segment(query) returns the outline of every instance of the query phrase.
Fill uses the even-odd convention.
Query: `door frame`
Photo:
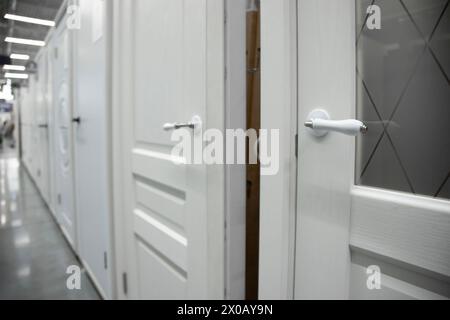
[[[260,3],[261,18],[261,129],[280,129],[279,174],[272,176],[261,176],[260,199],[260,234],[259,283],[259,299],[293,299],[294,278],[296,207],[297,162],[296,153],[297,113],[297,0],[265,0]]]
[[[130,85],[131,81],[127,78],[130,58],[126,56],[123,49],[130,44],[130,27],[133,21],[127,21],[122,12],[128,12],[130,1],[114,0],[109,3],[112,13],[112,29],[111,42],[109,48],[112,53],[111,100],[112,107],[111,116],[112,194],[112,200],[114,233],[113,238],[115,253],[115,270],[116,293],[115,298],[128,299],[125,292],[124,275],[127,270],[127,258],[125,242],[127,238],[125,234],[125,230],[123,177],[124,155],[122,143],[122,134],[121,113],[127,104],[125,98],[133,88]],[[207,166],[207,206],[208,218],[207,222],[208,250],[208,266],[207,275],[208,299],[224,299],[225,293],[225,168],[222,164],[221,165]],[[225,129],[225,49],[224,0],[207,0],[207,85],[207,128]]]

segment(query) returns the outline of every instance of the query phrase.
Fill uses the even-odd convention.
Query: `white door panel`
[[[298,41],[299,141],[297,219],[295,278],[295,298],[349,298],[361,299],[394,298],[436,299],[450,296],[450,204],[445,186],[448,182],[449,154],[443,145],[448,144],[448,128],[440,123],[442,118],[448,118],[449,89],[441,89],[441,83],[445,83],[446,72],[444,67],[439,70],[440,47],[426,44],[420,31],[429,32],[428,41],[432,42],[434,32],[442,34],[439,26],[447,8],[446,1],[401,4],[396,2],[376,1],[382,12],[381,29],[370,29],[365,25],[369,1],[298,0]],[[305,127],[309,112],[318,108],[325,109],[333,120],[354,119],[355,115],[369,126],[368,132],[357,136],[358,145],[353,138],[334,131],[321,138],[312,135],[312,129]],[[381,288],[368,285],[372,271],[365,272],[369,268],[379,268],[381,275]],[[422,123],[425,116],[432,123],[428,126]],[[430,52],[435,55],[435,59],[427,59]],[[425,86],[425,82],[433,83],[433,88]],[[415,140],[413,146],[407,136]],[[411,43],[416,43],[418,47],[412,48]],[[432,16],[425,12],[436,12]]]
[[[135,111],[135,132],[137,141],[168,146],[173,145],[170,141],[170,135],[161,129],[161,123],[183,121],[192,117],[183,106],[183,96],[174,93],[183,91],[183,55],[179,54],[184,51],[183,42],[183,16],[184,12],[183,1],[143,1],[137,1],[133,9],[135,13],[135,45],[132,58],[134,62],[135,78],[135,99],[137,107]],[[158,117],[153,113],[158,109]],[[153,63],[141,63],[144,61],[150,61]],[[158,44],[150,47],[150,43]]]
[[[290,213],[287,208],[280,213],[262,208],[261,242],[272,239],[273,247],[263,246],[260,262],[264,274],[260,279],[261,297],[290,297],[290,285],[294,282],[293,297],[297,299],[441,299],[450,297],[450,174],[449,131],[448,126],[450,95],[448,88],[449,70],[446,52],[449,42],[448,20],[450,9],[449,2],[444,0],[429,1],[303,0],[281,2],[268,0],[262,2],[262,31],[262,81],[263,85],[262,116],[268,126],[279,125],[279,119],[272,119],[274,101],[280,101],[286,117],[291,85],[295,84],[298,110],[298,151],[297,168],[289,172],[297,176],[296,221],[295,240],[280,242],[289,231]],[[358,134],[356,139],[338,132],[330,132],[321,138],[312,134],[310,112],[316,109],[325,109],[333,120],[355,119],[368,125],[368,133]],[[297,76],[289,78],[289,72],[272,68],[295,52]],[[279,207],[287,204],[267,192],[265,204],[272,202]],[[270,83],[275,76],[282,84],[283,91]],[[270,186],[271,179],[262,177],[262,190]],[[285,254],[275,261],[269,259],[284,250]],[[275,231],[268,222],[284,224]],[[280,39],[285,40],[276,49],[272,46]],[[291,14],[291,6],[296,6],[297,17]],[[373,26],[379,16],[380,28]],[[287,254],[293,244],[295,253]],[[270,269],[282,271],[271,274]]]
[[[80,119],[79,123],[74,122],[74,138],[76,201],[79,252],[80,256],[103,295],[108,298],[112,297],[110,253],[111,248],[110,231],[111,226],[109,168],[111,161],[109,157],[109,146],[110,142],[108,134],[109,107],[108,103],[108,74],[109,48],[106,40],[109,34],[108,23],[110,17],[106,12],[109,1],[99,0],[80,0],[79,4],[82,28],[74,33],[74,104],[73,117]]]
[[[56,175],[56,166],[55,135],[56,128],[55,119],[55,110],[54,99],[53,95],[55,91],[53,84],[54,79],[53,58],[54,48],[51,39],[47,46],[47,50],[45,56],[48,65],[47,70],[48,74],[46,83],[47,87],[46,99],[48,110],[48,121],[49,129],[48,127],[49,141],[49,162],[50,170],[49,179],[50,183],[49,192],[49,200],[48,204],[52,213],[58,219],[56,215],[57,196]]]
[[[142,280],[139,295],[148,299],[182,299],[186,297],[187,279],[186,281],[187,276],[185,271],[172,264],[162,257],[157,255],[154,251],[149,249],[147,245],[138,241],[136,244],[137,248],[138,269],[143,271],[146,270],[151,270],[153,277],[147,277],[145,273],[140,275]],[[158,287],[158,291],[154,289]]]
[[[71,49],[69,40],[70,34],[65,28],[65,23],[61,22],[58,27],[53,38],[53,52],[52,56],[53,64],[53,80],[54,94],[53,98],[54,106],[53,114],[55,127],[54,132],[55,161],[56,183],[56,207],[57,215],[61,225],[73,247],[77,248],[77,237],[75,209],[74,178],[75,174],[73,160],[73,139],[72,116],[72,79],[70,59],[71,55]]]
[[[49,124],[47,104],[47,65],[46,52],[44,49],[40,54],[37,63],[38,72],[37,73],[38,78],[35,83],[36,91],[35,101],[36,105],[36,119],[37,137],[36,146],[38,149],[36,154],[39,155],[39,163],[37,171],[37,181],[41,194],[45,200],[49,203],[50,194],[49,193],[50,188],[49,185],[50,181],[49,154]]]
[[[170,153],[174,144],[170,139],[172,133],[163,130],[164,123],[187,122],[195,115],[206,118],[206,63],[206,23],[207,1],[166,1],[162,0],[146,1],[125,1],[121,10],[123,20],[130,21],[130,32],[135,36],[129,47],[124,47],[123,57],[132,64],[123,76],[123,81],[132,80],[133,86],[124,89],[124,101],[130,102],[121,114],[124,164],[123,176],[125,233],[126,249],[126,271],[129,280],[128,297],[142,299],[167,299],[206,298],[208,294],[207,227],[207,186],[206,167],[202,165],[188,165],[183,158],[177,165]],[[198,141],[202,135],[194,130],[187,129],[192,139]]]
[[[352,25],[348,20],[354,15],[349,1],[299,1],[298,5],[299,50],[298,55],[299,85],[299,132],[298,203],[296,254],[296,262],[297,270],[305,270],[305,272],[295,272],[295,298],[346,298],[349,284],[348,271],[350,256],[348,244],[351,200],[348,187],[351,180],[352,154],[351,149],[354,143],[352,138],[341,134],[331,133],[324,137],[319,138],[309,133],[310,129],[303,125],[311,111],[318,108],[325,109],[333,119],[348,119],[353,117],[353,83],[351,74],[354,72],[352,55],[347,54],[353,43],[351,38],[341,40],[340,35],[352,33]],[[316,28],[319,24],[324,31],[320,33],[311,32],[311,28]],[[331,272],[327,277],[323,272]],[[340,275],[332,277],[332,273]],[[317,267],[323,265],[324,269]]]

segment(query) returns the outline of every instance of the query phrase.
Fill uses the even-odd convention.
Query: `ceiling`
[[[5,37],[9,36],[37,40],[44,40],[50,28],[50,27],[4,19],[4,15],[7,13],[26,16],[41,19],[54,20],[59,9],[64,0],[0,0],[0,55],[8,55],[13,52],[14,53],[29,54],[33,60],[33,58],[40,48],[33,46],[15,44],[11,44],[4,42]],[[19,60],[13,63],[19,64]]]

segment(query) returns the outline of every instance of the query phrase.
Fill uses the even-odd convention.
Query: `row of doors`
[[[393,1],[378,3],[386,12],[384,37],[374,29],[364,29],[369,1],[361,1],[363,9],[357,11],[358,1],[310,0],[286,1],[264,0],[261,9],[262,127],[280,129],[280,170],[275,176],[261,176],[261,216],[259,298],[405,298],[448,297],[450,261],[448,250],[450,241],[447,162],[429,165],[443,178],[434,198],[424,189],[429,181],[413,171],[422,192],[407,191],[401,181],[389,180],[394,176],[409,176],[407,166],[417,167],[410,159],[419,159],[413,154],[400,155],[409,139],[391,140],[391,122],[396,122],[399,128],[423,124],[421,117],[396,119],[381,114],[374,120],[368,92],[380,89],[381,105],[389,105],[383,83],[397,75],[371,74],[373,64],[388,73],[392,67],[405,62],[402,49],[418,43],[423,43],[424,52],[411,72],[420,70],[418,78],[428,77],[438,84],[447,74],[443,63],[428,64],[428,58],[439,61],[439,47],[433,47],[431,34],[421,41],[420,23],[408,23],[417,31],[406,45],[402,33],[393,38],[395,27],[389,29],[390,23],[411,19],[409,12],[438,11],[431,32],[439,34],[441,20],[448,17],[448,2],[436,2],[433,8],[414,7],[418,2],[392,7]],[[77,34],[75,96],[76,115],[82,120],[75,130],[76,178],[77,212],[89,212],[90,231],[101,229],[102,220],[95,220],[95,212],[110,214],[107,206],[89,207],[97,193],[108,188],[93,182],[112,182],[114,223],[115,277],[118,298],[226,298],[226,263],[232,253],[225,236],[226,170],[222,165],[190,164],[185,154],[174,158],[171,152],[175,142],[170,139],[171,130],[179,133],[185,130],[194,143],[203,144],[201,128],[223,129],[228,115],[225,93],[226,42],[224,1],[117,0],[106,3],[108,43],[98,39],[98,11],[92,1],[79,1],[82,13],[82,29]],[[309,114],[316,109],[326,110],[333,120],[356,119],[365,122],[375,137],[375,147],[393,147],[394,165],[386,160],[379,161],[371,180],[361,180],[354,138],[334,131],[320,137],[310,128],[319,113]],[[81,256],[97,243],[112,243],[98,233],[92,237],[81,237]],[[437,97],[428,91],[421,92],[439,106],[447,101],[446,90]],[[373,59],[369,52],[384,52],[385,65]],[[377,87],[359,86],[358,72]],[[366,269],[372,265],[379,267],[368,270],[375,275],[373,285],[368,285]],[[367,52],[361,46],[356,57],[356,39],[360,37],[369,48]],[[423,106],[411,97],[412,117]],[[376,272],[382,273],[382,291],[377,291]],[[111,113],[96,113],[97,107],[111,105]],[[371,140],[360,136],[357,144],[371,147]],[[416,142],[433,141],[434,135],[416,138]],[[433,113],[438,119],[448,110],[437,108]],[[92,159],[97,148],[106,148],[100,157]],[[365,161],[369,164],[377,155],[376,149]],[[106,84],[109,74],[113,89],[109,91]],[[407,90],[400,90],[399,98],[407,97]],[[99,117],[110,125],[97,125]],[[98,259],[98,251],[92,251],[92,260]],[[416,185],[406,177],[406,186]],[[97,171],[101,174],[99,179],[91,178]],[[439,72],[430,74],[419,67]],[[188,129],[181,129],[175,124],[184,124]],[[425,87],[419,83],[413,92]],[[378,180],[387,171],[388,176]]]
[[[104,65],[95,63],[92,59],[103,61],[102,55],[106,55],[104,39],[99,38],[94,42],[90,36],[67,28],[66,18],[63,18],[49,35],[47,46],[41,50],[35,60],[38,72],[31,76],[27,87],[21,89],[20,97],[23,161],[69,242],[87,270],[103,297],[111,297],[110,235],[109,192],[107,177],[106,153],[107,143],[105,126],[107,122],[105,98],[106,82]],[[104,13],[102,10],[92,13],[92,1],[79,1],[79,9],[84,13],[82,21],[86,27],[93,24],[93,19],[100,19]],[[76,99],[76,97],[87,97],[84,99]],[[94,89],[95,93],[87,92]]]
[[[118,214],[115,226],[118,234],[115,239],[116,250],[123,248],[118,254],[116,275],[120,297],[139,298],[208,298],[212,289],[218,297],[223,296],[223,284],[218,279],[213,286],[204,275],[208,269],[213,280],[223,268],[223,239],[218,240],[223,231],[223,216],[218,208],[213,227],[218,229],[219,233],[208,235],[207,198],[207,166],[176,165],[169,156],[174,143],[170,139],[170,133],[163,130],[163,123],[188,120],[194,115],[206,121],[206,33],[207,1],[188,2],[184,1],[121,1],[115,3],[124,21],[118,28],[122,32],[133,32],[137,38],[125,36],[126,41],[133,41],[128,45],[122,45],[119,50],[129,57],[124,63],[124,72],[113,79],[120,84],[120,89],[110,92],[111,72],[117,72],[116,66],[111,64],[108,39],[111,34],[111,15],[104,17],[113,5],[100,0],[77,0],[81,29],[67,30],[64,18],[52,32],[49,43],[39,54],[37,59],[38,73],[30,79],[28,88],[22,88],[22,117],[24,161],[32,173],[35,167],[39,174],[33,176],[44,198],[52,209],[64,233],[88,270],[97,286],[107,298],[113,293],[110,276],[112,271],[110,225],[110,165],[123,161],[113,182],[123,209],[114,210]],[[120,94],[118,129],[111,129],[109,104],[113,96]],[[110,145],[120,141],[121,147],[118,159],[110,159]],[[30,119],[33,134],[26,135],[26,119]],[[25,159],[31,159],[37,154],[41,159],[33,165]],[[34,139],[36,130],[41,132],[36,139],[28,141],[28,137]],[[210,247],[215,240],[217,245]]]
[[[74,190],[74,161],[73,130],[71,121],[72,113],[70,53],[68,34],[64,28],[59,27],[54,33],[50,45],[40,52],[35,60],[36,66],[36,74],[31,76],[28,86],[21,89],[19,106],[21,113],[22,143],[23,160],[35,182],[42,196],[55,215],[56,218],[72,247],[77,249],[77,245]]]

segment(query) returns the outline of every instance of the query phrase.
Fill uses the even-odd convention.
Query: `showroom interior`
[[[0,0],[0,300],[301,300],[305,299],[348,300],[447,300],[450,296],[450,19],[450,0]]]

